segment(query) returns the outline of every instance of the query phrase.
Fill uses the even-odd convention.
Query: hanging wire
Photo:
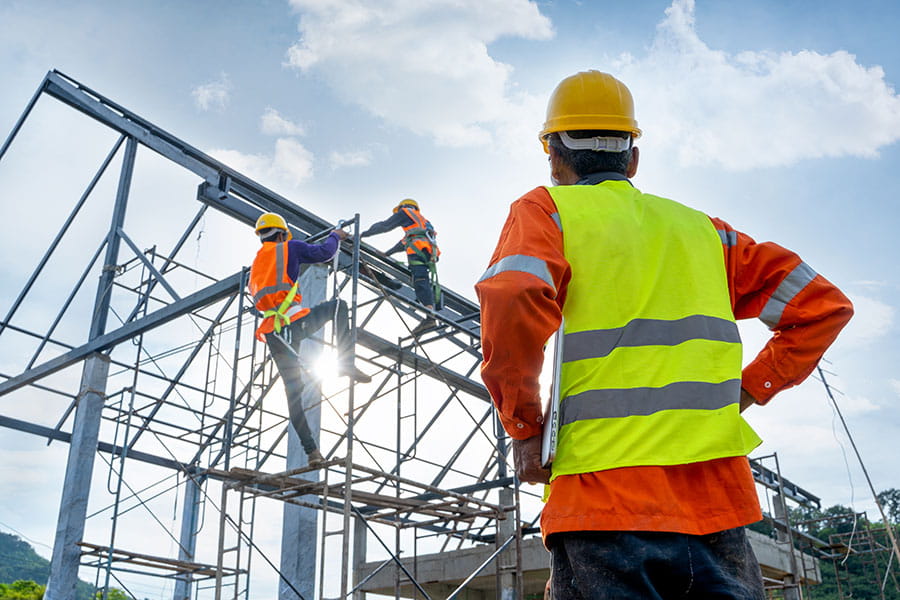
[[[853,508],[855,504],[855,487],[845,445],[840,438],[837,428],[837,420],[843,421],[840,412],[834,399],[831,395],[831,391],[844,395],[839,389],[830,387],[824,378],[824,373],[835,374],[820,367],[817,367],[819,376],[814,378],[823,383],[832,400],[830,406],[832,413],[832,431],[833,437],[841,452],[850,489],[850,507]],[[854,508],[853,513],[853,520],[851,533],[848,539],[846,554],[840,563],[843,567],[853,551],[853,547],[858,525],[858,515]],[[849,430],[847,433],[849,437]]]
[[[817,367],[819,374],[824,385],[829,398],[840,419],[846,434],[851,444],[869,487],[874,501],[878,509],[884,523],[893,548],[893,552],[900,559],[900,548],[896,539],[892,526],[885,513],[882,505],[875,490],[870,477],[847,424],[842,414],[821,367]],[[854,532],[857,524],[854,521]]]
[[[202,248],[201,240],[206,231],[206,215],[204,213],[199,224],[200,226],[196,238],[196,245],[194,263],[196,269],[195,274],[195,279],[194,284],[198,285],[199,274],[198,276],[201,254],[201,246]]]

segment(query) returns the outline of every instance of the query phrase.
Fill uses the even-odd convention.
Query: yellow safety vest
[[[552,468],[553,477],[629,466],[686,464],[725,457],[746,455],[762,441],[739,414],[741,374],[741,343],[730,302],[721,240],[707,215],[666,199],[642,193],[625,181],[605,181],[596,185],[559,186],[548,189],[558,209],[564,241],[564,253],[573,270],[563,308],[564,326],[559,440]]]

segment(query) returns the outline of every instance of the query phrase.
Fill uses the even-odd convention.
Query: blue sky
[[[442,281],[467,296],[486,265],[510,203],[532,187],[548,183],[546,160],[537,139],[548,94],[562,77],[591,67],[611,72],[631,87],[644,137],[637,186],[719,216],[760,241],[773,240],[797,251],[810,265],[843,288],[856,304],[857,316],[828,355],[842,407],[878,490],[900,486],[894,457],[900,424],[897,325],[900,276],[892,243],[898,228],[900,109],[896,3],[885,1],[760,1],[528,2],[524,0],[418,1],[299,0],[160,2],[117,1],[67,2],[5,0],[0,5],[0,133],[10,129],[47,70],[57,68],[331,221],[360,212],[364,224],[384,218],[400,197],[415,197],[440,232]],[[778,451],[785,475],[830,503],[872,507],[857,466],[844,467],[845,437],[837,431],[820,383],[811,381],[746,415],[766,441],[761,452]],[[40,515],[26,515],[0,493],[0,521],[43,543],[52,543],[58,471],[28,475],[35,492],[49,490]],[[22,475],[12,463],[47,464],[49,451],[18,433],[0,431],[0,446],[8,453],[30,450],[0,468],[0,478]],[[255,242],[249,234],[232,252],[209,247],[224,274],[238,268]],[[2,251],[39,255],[44,240],[34,232],[21,238],[4,229]],[[23,259],[0,270],[3,288],[18,289],[35,263]],[[22,203],[14,196],[0,202],[0,227],[22,216]],[[744,326],[747,360],[764,341],[764,327]],[[374,242],[386,248],[396,240],[385,235]],[[34,178],[54,165],[35,166]]]

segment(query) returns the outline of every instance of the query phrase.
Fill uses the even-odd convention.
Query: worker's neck
[[[557,179],[560,185],[575,185],[580,179],[573,171],[569,170],[567,172],[561,173]]]
[[[555,161],[551,161],[551,176],[557,185],[573,185],[577,183],[580,178],[577,175],[572,168],[557,160]]]

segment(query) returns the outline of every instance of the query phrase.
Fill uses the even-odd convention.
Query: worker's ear
[[[631,147],[631,156],[626,171],[626,175],[629,179],[635,176],[638,168],[639,158],[639,149],[636,147]]]
[[[551,170],[551,179],[557,186],[561,179],[561,169],[562,163],[559,158],[559,152],[555,147],[551,146],[549,148],[549,162]]]

